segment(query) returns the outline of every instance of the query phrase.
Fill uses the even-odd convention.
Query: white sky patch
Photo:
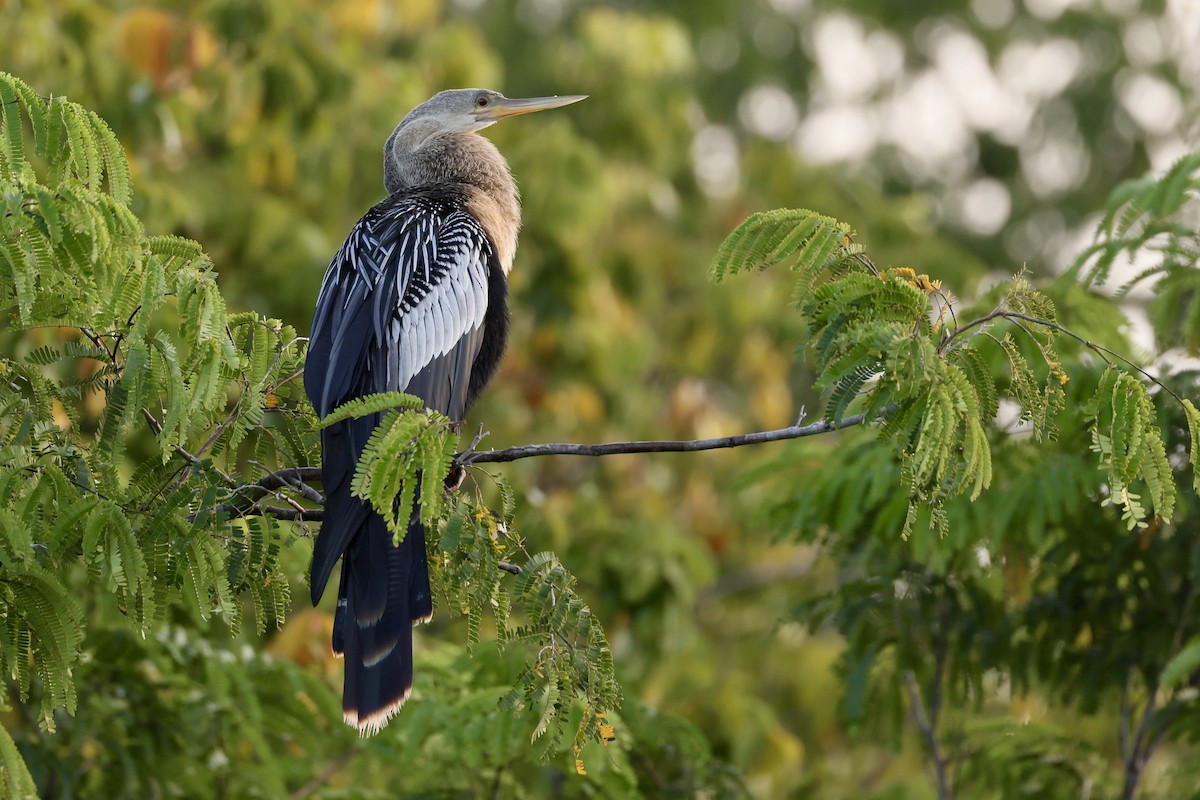
[[[900,38],[891,32],[881,29],[869,34],[866,41],[868,51],[875,62],[875,69],[880,78],[880,83],[884,84],[897,81],[901,76],[905,61],[905,55],[904,44]]]
[[[996,417],[996,426],[1002,430],[1013,432],[1023,429],[1028,429],[1030,423],[1021,421],[1021,405],[1015,401],[1007,398],[1001,398],[998,402],[998,409]]]
[[[1050,208],[1040,211],[1010,227],[1005,235],[1006,248],[1019,263],[1039,261],[1044,253],[1056,251],[1066,235],[1066,227],[1061,214],[1055,209]]]
[[[1167,138],[1153,139],[1147,143],[1147,151],[1151,168],[1154,172],[1163,173],[1177,161],[1185,155],[1194,151],[1195,147],[1188,145],[1183,139],[1172,137]]]
[[[1102,214],[1094,213],[1084,218],[1080,223],[1069,229],[1064,229],[1057,238],[1058,246],[1051,256],[1046,259],[1053,269],[1061,271],[1073,265],[1082,252],[1093,244],[1098,226],[1102,219]]]
[[[1163,134],[1175,128],[1182,112],[1182,103],[1178,90],[1169,83],[1158,77],[1147,73],[1125,73],[1117,75],[1117,93],[1123,107],[1143,130],[1153,134]]]
[[[974,136],[952,94],[939,72],[928,70],[918,75],[885,103],[882,126],[888,141],[910,156],[912,162],[935,172],[956,158],[968,153],[973,157]]]
[[[1038,43],[1027,40],[1016,41],[1006,47],[1000,57],[998,72],[1001,83],[1007,88],[1031,98],[1046,99],[1060,95],[1077,77],[1083,62],[1081,49],[1076,42],[1067,39],[1057,38]]]
[[[670,181],[661,180],[655,182],[650,188],[649,195],[650,201],[657,212],[665,218],[675,218],[678,214],[680,207],[680,200],[678,194]]]
[[[1167,0],[1167,15],[1166,37],[1182,68],[1182,72],[1200,76],[1200,19],[1200,4],[1194,0]]]
[[[744,127],[753,134],[775,141],[781,141],[792,136],[799,122],[799,110],[795,101],[787,90],[775,85],[763,84],[743,93],[738,106],[739,118]]]
[[[693,168],[700,188],[711,197],[730,197],[738,191],[740,182],[740,167],[738,146],[735,137],[725,126],[709,125],[704,126],[698,130],[693,140],[692,147]]]
[[[942,77],[973,127],[991,132],[1004,142],[1014,144],[1024,138],[1034,112],[1034,107],[1024,94],[1002,85],[993,71],[984,47],[976,38],[959,30],[949,30],[939,35],[932,46],[934,60]]]
[[[820,17],[811,27],[811,51],[821,76],[822,82],[832,96],[841,100],[857,100],[867,98],[879,85],[880,77],[877,61],[867,43],[862,23],[852,16],[835,12]]]
[[[1076,187],[1085,179],[1090,163],[1090,157],[1086,148],[1076,135],[1060,133],[1046,136],[1041,141],[1021,147],[1019,151],[1022,174],[1032,191],[1041,198],[1051,197]]]
[[[967,230],[980,235],[989,236],[999,232],[1007,221],[1011,212],[1011,196],[1003,183],[995,178],[981,178],[968,185],[958,196],[955,213],[959,221]]]
[[[844,105],[825,108],[806,116],[794,140],[794,148],[800,158],[809,163],[820,164],[861,160],[874,150],[878,142],[876,115],[863,106]]]
[[[1129,22],[1123,32],[1122,39],[1124,49],[1131,63],[1136,66],[1147,67],[1161,63],[1167,56],[1167,45],[1160,19],[1147,16],[1141,16]]]

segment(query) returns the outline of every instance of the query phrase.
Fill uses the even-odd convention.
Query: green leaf
[[[1174,686],[1200,668],[1200,636],[1192,638],[1183,648],[1170,659],[1164,667],[1159,680],[1159,684],[1167,689]]]
[[[1200,413],[1190,399],[1184,398],[1182,402],[1188,426],[1190,443],[1189,450],[1189,460],[1193,474],[1193,489],[1200,494]]]
[[[35,784],[15,743],[3,725],[0,725],[0,786],[4,786],[3,796],[15,800],[35,800],[37,793]]]
[[[420,398],[399,392],[383,392],[364,396],[347,402],[339,406],[320,421],[319,428],[325,428],[348,419],[359,418],[395,409],[413,410],[424,408],[424,403]]]
[[[794,269],[802,273],[812,273],[824,267],[844,240],[848,245],[851,232],[849,227],[833,219],[802,209],[777,209],[771,211],[755,213],[744,221],[729,235],[718,249],[710,268],[713,279],[720,282],[730,275],[755,269],[762,269],[794,257],[798,259]]]

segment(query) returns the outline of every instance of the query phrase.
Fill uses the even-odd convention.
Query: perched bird
[[[521,221],[518,191],[506,161],[490,141],[476,133],[505,117],[559,107],[585,99],[581,96],[510,99],[487,89],[445,90],[412,110],[393,131],[384,148],[384,183],[388,195],[357,223],[328,268],[317,299],[304,378],[306,392],[321,418],[349,400],[376,392],[401,391],[420,397],[428,406],[459,422],[496,370],[508,337],[507,276],[513,261]],[[318,603],[337,560],[343,561],[332,641],[334,652],[345,657],[343,708],[346,721],[365,735],[378,732],[406,701],[412,687],[412,624],[430,620],[432,605],[423,529],[415,510],[400,546],[367,502],[351,495],[350,485],[357,461],[381,414],[336,424],[322,431],[322,480],[325,492],[324,518],[315,545],[311,576],[311,598]]]

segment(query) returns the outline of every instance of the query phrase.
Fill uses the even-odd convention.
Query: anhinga
[[[494,145],[476,132],[505,117],[559,107],[583,99],[577,96],[512,99],[485,89],[443,91],[411,111],[395,129],[384,147],[384,182],[388,195],[358,222],[329,266],[317,299],[304,378],[306,392],[321,418],[348,400],[375,392],[401,391],[420,397],[430,407],[458,422],[497,369],[509,329],[505,294],[521,222],[518,191],[507,164]],[[334,652],[345,657],[343,716],[365,734],[377,732],[404,703],[412,687],[412,624],[430,620],[432,605],[423,530],[415,511],[403,541],[396,547],[383,519],[349,490],[356,463],[381,415],[338,423],[322,432],[322,480],[325,492],[324,518],[315,545],[311,576],[311,598],[316,605],[339,558],[342,566],[332,643]]]

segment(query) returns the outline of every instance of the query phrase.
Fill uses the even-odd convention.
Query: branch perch
[[[838,423],[823,420],[809,425],[794,425],[774,430],[699,440],[661,440],[617,442],[598,444],[553,443],[525,445],[496,450],[479,451],[467,450],[457,456],[454,463],[465,466],[482,463],[504,463],[527,458],[555,455],[566,455],[596,457],[623,454],[662,452],[690,452],[738,447],[793,439],[822,434],[862,424],[866,419],[865,413],[844,418]]]
[[[495,450],[477,451],[472,448],[483,436],[477,436],[468,449],[458,454],[453,462],[456,467],[485,463],[506,463],[527,458],[557,455],[600,457],[612,455],[661,452],[691,452],[739,447],[813,436],[860,425],[866,421],[866,414],[857,414],[835,422],[822,420],[808,425],[795,424],[784,428],[701,440],[662,440],[614,442],[594,444],[554,443],[524,445]],[[258,481],[235,488],[232,494],[273,494],[283,488],[299,489],[308,499],[314,499],[308,493],[318,494],[307,484],[321,481],[320,467],[296,467],[269,472]],[[322,509],[300,509],[263,506],[256,502],[239,504],[225,503],[190,515],[193,519],[201,514],[223,512],[235,517],[267,513],[279,519],[317,521],[322,517]]]

